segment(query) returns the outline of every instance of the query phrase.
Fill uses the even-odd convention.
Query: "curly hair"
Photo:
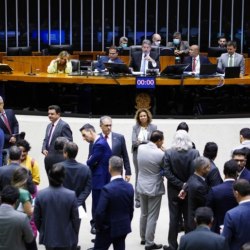
[[[141,124],[139,117],[142,112],[145,112],[147,116],[148,119],[147,124],[150,124],[152,121],[152,116],[151,112],[147,109],[146,108],[143,108],[139,109],[136,111],[135,118],[136,121],[140,126]]]

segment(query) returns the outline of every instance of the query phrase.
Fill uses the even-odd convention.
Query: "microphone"
[[[33,76],[37,75],[35,74],[37,73],[33,72],[32,63],[30,63],[22,61],[16,61],[12,59],[7,59],[7,61],[17,63],[26,64],[30,65],[30,72],[26,74],[28,75]]]

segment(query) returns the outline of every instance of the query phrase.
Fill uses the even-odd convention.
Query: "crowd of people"
[[[102,116],[100,120],[100,133],[96,133],[96,129],[92,124],[86,123],[79,128],[79,132],[89,145],[88,160],[84,163],[77,162],[78,146],[73,140],[71,126],[61,118],[61,108],[55,104],[48,107],[49,122],[46,129],[41,151],[44,156],[44,163],[49,183],[49,187],[42,189],[36,187],[40,184],[40,168],[36,160],[28,154],[31,148],[30,143],[23,138],[11,133],[9,117],[2,118],[3,114],[15,114],[11,109],[8,113],[3,107],[1,114],[3,138],[8,138],[7,142],[14,142],[5,149],[7,158],[0,168],[0,189],[1,195],[0,218],[0,242],[2,249],[37,250],[36,236],[39,231],[39,244],[45,245],[46,250],[79,250],[78,241],[82,210],[86,210],[86,199],[92,194],[92,203],[91,234],[95,235],[93,250],[108,250],[112,243],[115,250],[125,250],[126,236],[132,231],[131,222],[133,218],[134,208],[140,209],[140,244],[147,250],[160,249],[169,250],[210,249],[233,250],[248,249],[250,239],[248,231],[250,230],[250,173],[249,168],[250,146],[250,128],[240,129],[240,145],[232,149],[231,158],[224,164],[223,178],[214,162],[219,148],[215,142],[206,142],[202,157],[190,137],[188,124],[183,122],[178,125],[170,148],[164,149],[164,133],[157,129],[157,124],[153,124],[150,110],[143,108],[138,109],[135,115],[135,124],[132,129],[132,155],[134,171],[131,170],[125,136],[112,131],[112,117]],[[155,233],[160,212],[162,197],[167,192],[169,211],[168,243],[164,245],[155,242]],[[184,229],[185,235],[178,241],[178,233]],[[132,171],[135,175],[135,183],[130,183]],[[163,184],[167,179],[167,186]]]

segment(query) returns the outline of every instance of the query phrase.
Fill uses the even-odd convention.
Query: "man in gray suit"
[[[69,126],[66,122],[61,119],[61,110],[59,106],[55,105],[52,105],[48,107],[48,115],[49,119],[51,122],[47,127],[44,140],[43,139],[42,152],[47,157],[48,153],[52,152],[56,149],[54,149],[54,144],[57,137],[66,137],[69,141],[73,141],[72,132]]]
[[[146,250],[157,249],[163,248],[161,244],[156,244],[154,241],[154,237],[156,225],[159,215],[161,204],[162,196],[165,192],[165,189],[163,181],[164,180],[160,172],[163,165],[164,152],[162,146],[164,141],[164,137],[163,132],[156,130],[151,133],[150,141],[146,144],[141,145],[138,149],[138,154],[137,156],[139,173],[138,174],[137,190],[140,195],[141,212],[140,223],[140,228],[141,244],[144,245]]]
[[[236,53],[237,45],[235,41],[230,41],[228,42],[227,43],[227,53],[224,53],[219,57],[218,62],[217,68],[222,72],[224,72],[226,67],[233,67],[240,66],[240,72],[241,76],[244,76],[245,72],[245,61],[243,55]]]
[[[25,243],[29,243],[33,241],[34,236],[29,222],[29,219],[25,213],[18,212],[14,208],[19,197],[19,190],[15,187],[11,186],[7,186],[1,191],[1,196],[0,217],[0,249],[5,250],[26,250]]]

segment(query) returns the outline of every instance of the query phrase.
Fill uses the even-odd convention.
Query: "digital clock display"
[[[136,77],[136,88],[150,89],[154,89],[156,85],[156,79],[155,77],[151,77],[150,75],[150,77],[146,76],[145,77],[141,76],[137,76],[139,77]]]

